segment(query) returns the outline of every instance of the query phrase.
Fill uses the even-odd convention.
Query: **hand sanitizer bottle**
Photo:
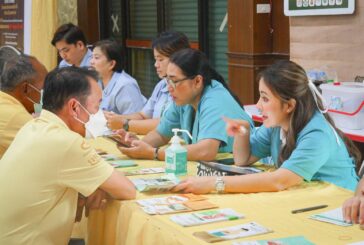
[[[166,174],[173,174],[177,176],[186,175],[187,173],[187,149],[182,146],[181,145],[181,140],[179,136],[176,134],[179,132],[185,132],[192,140],[192,137],[188,131],[175,128],[176,129],[171,129],[174,134],[174,135],[171,140],[171,145],[166,149],[165,154],[166,170]]]

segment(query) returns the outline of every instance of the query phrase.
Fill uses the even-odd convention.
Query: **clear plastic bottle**
[[[187,149],[182,146],[180,137],[178,136],[178,132],[182,132],[186,133],[192,140],[192,137],[188,131],[186,130],[178,129],[176,128],[171,130],[174,134],[174,135],[171,140],[171,144],[165,151],[165,152],[166,174],[173,174],[177,176],[186,175],[187,173]]]

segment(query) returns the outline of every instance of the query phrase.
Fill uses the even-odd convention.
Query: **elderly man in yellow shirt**
[[[11,143],[19,130],[24,124],[32,119],[31,113],[35,113],[34,108],[41,109],[40,101],[41,99],[41,91],[43,87],[44,79],[47,73],[46,69],[36,58],[20,54],[15,53],[12,55],[8,53],[5,58],[2,54],[3,48],[0,52],[2,66],[2,70],[0,80],[0,159]]]
[[[0,204],[0,244],[66,244],[70,238],[77,207],[78,193],[88,197],[99,188],[112,197],[118,199],[135,199],[135,186],[122,173],[114,170],[108,163],[103,160],[84,138],[87,130],[93,130],[89,126],[89,121],[93,119],[92,115],[98,111],[102,96],[102,92],[97,83],[97,77],[94,71],[73,67],[68,67],[50,72],[46,78],[44,86],[43,109],[39,117],[32,120],[20,129],[14,140],[0,161],[0,196],[2,200]]]

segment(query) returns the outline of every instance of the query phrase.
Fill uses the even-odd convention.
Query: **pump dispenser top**
[[[174,135],[171,140],[171,146],[169,146],[166,150],[166,155],[165,159],[166,165],[166,173],[168,174],[181,175],[186,175],[187,173],[187,150],[182,146],[181,145],[181,140],[179,136],[178,137],[178,132],[182,132],[186,133],[192,140],[192,137],[190,133],[186,130],[175,128],[171,130],[174,134]]]
[[[178,132],[183,132],[187,134],[192,141],[192,137],[190,133],[189,132],[189,131],[183,129],[173,128],[172,131],[174,134],[174,135],[171,140],[171,144],[180,144],[181,140],[179,136],[178,137]]]

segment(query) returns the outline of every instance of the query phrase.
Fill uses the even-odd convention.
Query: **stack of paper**
[[[239,219],[244,217],[243,215],[238,213],[232,209],[228,208],[224,209],[222,209],[209,211],[205,211],[193,213],[174,215],[170,217],[171,220],[176,223],[183,226],[191,226],[198,225],[215,222],[230,220],[234,220]]]
[[[193,235],[207,242],[217,242],[221,241],[234,239],[251,236],[272,232],[273,231],[259,224],[254,222],[250,222],[250,223],[243,224],[235,226],[228,227],[220,229],[208,231],[199,232],[195,232]]]
[[[132,160],[126,160],[122,159],[119,157],[113,154],[101,154],[100,156],[112,166],[116,168],[128,167],[137,166],[137,164]]]
[[[346,223],[343,217],[342,209],[341,207],[336,209],[321,213],[310,216],[310,218],[321,221],[337,225],[342,226],[350,226],[353,224],[347,223]]]
[[[207,201],[206,202],[206,197],[192,194],[181,194],[165,197],[155,198],[139,200],[137,202],[147,214],[164,214],[180,212],[189,211],[194,211],[215,208],[218,206]]]
[[[143,179],[131,179],[137,190],[141,192],[163,192],[168,191],[170,190],[180,182],[178,178],[174,175],[165,175],[157,178]]]
[[[155,167],[157,168],[145,168],[133,170],[125,171],[125,176],[141,175],[150,174],[164,173],[165,171],[165,169],[160,167]]]

